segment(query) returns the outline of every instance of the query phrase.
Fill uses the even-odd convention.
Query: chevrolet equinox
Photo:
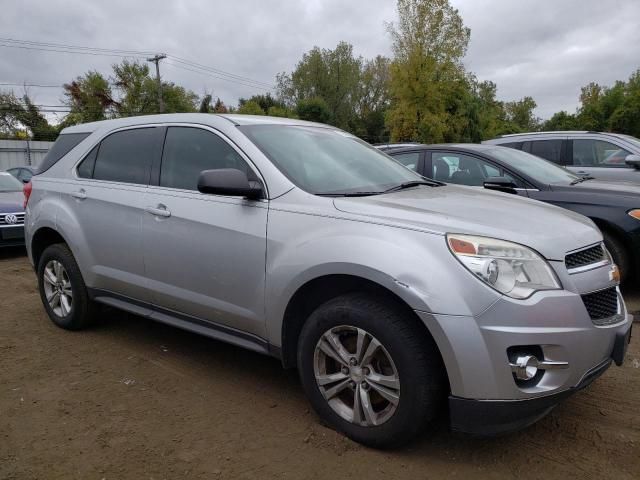
[[[104,304],[279,358],[285,367],[297,367],[306,396],[321,419],[358,442],[377,447],[395,446],[415,436],[433,420],[446,398],[452,430],[480,435],[503,433],[527,426],[549,412],[557,403],[601,375],[612,363],[622,364],[632,324],[618,288],[618,272],[594,223],[579,214],[511,195],[428,180],[355,137],[333,127],[294,120],[237,115],[175,114],[110,120],[65,128],[25,191],[27,248],[38,277],[40,297],[51,321],[70,330],[83,328],[95,318],[96,304]]]

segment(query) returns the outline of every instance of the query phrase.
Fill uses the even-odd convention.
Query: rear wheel
[[[301,380],[306,393],[319,416],[331,426],[356,441],[374,447],[390,447],[399,445],[416,436],[435,415],[443,396],[445,383],[443,366],[434,342],[414,318],[389,304],[362,294],[348,294],[329,301],[314,311],[305,324],[299,340],[298,363]]]
[[[619,239],[608,232],[603,232],[604,242],[607,249],[610,253],[614,262],[618,266],[620,273],[621,283],[624,283],[630,275],[630,256],[623,244]]]
[[[90,299],[83,279],[78,266],[68,246],[64,244],[55,244],[46,248],[40,257],[37,272],[40,296],[49,317],[57,326],[71,330],[77,330],[86,327],[95,315],[95,305]]]

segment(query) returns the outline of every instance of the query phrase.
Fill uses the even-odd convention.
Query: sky
[[[276,73],[292,70],[305,52],[314,47],[334,48],[341,39],[352,44],[356,53],[368,59],[378,54],[391,56],[391,41],[386,25],[396,19],[396,2],[392,0],[99,0],[5,0],[1,2],[0,37],[12,39],[100,48],[165,53],[235,75],[224,80],[194,69],[171,58],[161,62],[162,78],[190,88],[198,94],[211,93],[228,104],[236,104],[238,98],[267,92],[259,87],[275,84]],[[640,0],[450,0],[472,32],[465,64],[480,80],[493,80],[497,85],[500,100],[512,100],[531,95],[539,105],[535,113],[545,120],[558,110],[576,111],[581,86],[593,81],[606,85],[626,78],[640,66],[638,51],[640,43]],[[121,60],[118,56],[86,55],[4,47],[8,42],[0,40],[0,83],[60,85],[91,69],[109,75],[111,65]],[[39,105],[60,105],[63,99],[62,88],[27,87],[29,94]],[[23,94],[23,88],[0,85],[0,89],[15,88],[16,94]]]

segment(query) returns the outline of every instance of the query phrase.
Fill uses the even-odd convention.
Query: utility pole
[[[162,113],[164,112],[164,106],[162,92],[162,85],[160,75],[159,65],[159,61],[166,58],[166,54],[158,54],[151,58],[148,58],[147,61],[155,63],[156,71],[156,79],[158,87],[158,92],[159,112]]]

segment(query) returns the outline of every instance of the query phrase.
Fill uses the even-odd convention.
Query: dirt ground
[[[543,479],[592,478],[639,479],[640,473],[640,342],[636,334],[622,369],[613,367],[589,388],[575,395],[530,429],[506,437],[478,440],[448,433],[444,417],[430,434],[400,451],[384,452],[363,448],[320,424],[304,397],[295,372],[284,371],[276,360],[123,313],[111,312],[94,329],[73,333],[56,328],[46,317],[37,294],[34,275],[22,250],[0,253],[0,284],[3,290],[0,306],[0,479],[59,479],[292,478],[422,479],[427,478],[539,478]]]

